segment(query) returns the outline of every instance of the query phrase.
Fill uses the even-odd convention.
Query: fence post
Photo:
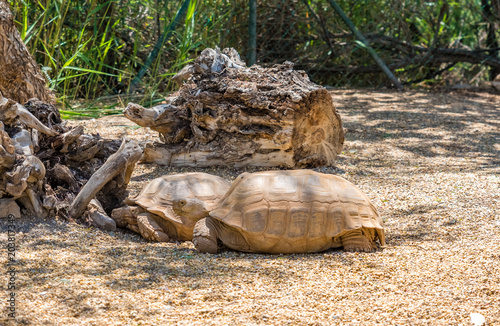
[[[247,66],[251,66],[256,63],[256,59],[257,33],[256,29],[257,23],[256,24],[257,18],[257,7],[256,0],[249,0],[249,7],[248,30],[249,35],[248,46],[248,55]]]

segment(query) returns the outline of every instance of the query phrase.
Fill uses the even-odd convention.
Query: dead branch
[[[142,150],[136,142],[125,138],[117,152],[109,157],[99,170],[96,171],[81,190],[69,208],[69,216],[76,219],[80,217],[86,208],[88,204],[105,185],[114,178],[119,177],[121,185],[127,185],[136,162],[139,160],[142,155]]]

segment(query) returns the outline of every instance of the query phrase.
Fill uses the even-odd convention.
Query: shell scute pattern
[[[203,178],[187,178],[187,182],[190,187],[186,188],[192,191],[192,195],[199,199],[203,201],[208,201],[211,203],[218,199],[218,196],[214,195],[214,189],[217,189],[219,186],[218,182],[217,182],[212,178],[207,179]]]
[[[308,234],[308,237],[313,238],[320,237],[325,235],[325,227],[328,221],[328,204],[319,204],[321,205],[316,205],[312,207],[310,218],[310,222]]]
[[[245,230],[250,233],[259,234],[263,233],[266,229],[266,225],[268,220],[268,216],[269,210],[267,202],[264,200],[246,207],[243,217],[242,225]]]
[[[175,226],[177,235],[181,240],[188,240],[192,238],[192,230],[193,226],[187,226],[182,217],[175,213],[172,206],[175,198],[196,198],[204,202],[208,209],[212,209],[216,203],[220,200],[229,188],[231,184],[222,178],[209,174],[197,172],[168,175],[154,179],[148,184],[143,189],[135,198],[126,200],[128,205],[139,205],[149,212],[154,214],[171,223]]]
[[[309,209],[305,207],[292,207],[289,209],[290,215],[290,223],[288,229],[288,234],[287,234],[289,238],[301,238],[307,235],[309,221],[310,223],[309,214]]]
[[[298,201],[300,197],[299,185],[300,179],[291,177],[288,175],[278,175],[274,177],[267,178],[267,184],[261,190],[262,193],[267,200],[272,202],[285,201]]]
[[[282,173],[264,172],[242,175],[236,179],[218,208],[210,213],[211,216],[239,230],[249,243],[264,252],[268,251],[273,252],[274,246],[301,245],[315,251],[332,246],[333,238],[338,237],[351,230],[366,228],[374,228],[383,229],[382,222],[375,208],[361,191],[345,179],[332,175],[327,175],[305,170],[297,171],[282,171]]]
[[[287,220],[287,207],[286,203],[274,206],[269,209],[270,220],[269,219],[266,231],[270,236],[281,237],[286,230]]]
[[[253,178],[246,178],[247,182],[241,183],[241,187],[231,187],[229,191],[224,204],[233,202],[237,202],[244,199],[246,203],[249,204],[257,202],[264,198],[263,188],[264,189],[266,185],[266,180],[264,176],[257,176]],[[240,176],[242,178],[248,177],[249,173],[245,173]]]
[[[302,187],[300,187],[301,194],[300,197],[300,201],[305,202],[318,202],[329,203],[336,199],[335,197],[336,193],[332,191],[330,184],[331,183],[329,179],[321,178],[317,175],[308,175],[303,177],[302,178]]]
[[[146,186],[135,198],[130,201],[135,204],[141,206],[150,212],[178,223],[182,223],[178,215],[174,213],[172,209],[173,195],[179,196],[190,197],[193,195],[189,185],[188,185],[186,177],[182,178],[180,175],[169,175],[154,179],[148,184]]]

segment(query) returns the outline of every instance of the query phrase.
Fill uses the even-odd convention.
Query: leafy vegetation
[[[155,42],[172,21],[180,5],[180,2],[162,0],[138,1],[95,0],[93,1],[65,0],[23,1],[11,2],[21,36],[46,75],[52,89],[56,91],[60,102],[66,105],[78,98],[93,99],[98,97],[125,94],[131,81],[145,62]],[[206,46],[213,46],[217,40],[215,29],[220,28],[215,16],[206,9],[207,3],[201,4],[194,0],[190,4],[181,27],[173,33],[173,37],[161,47],[156,61],[151,65],[139,91],[149,101],[162,97],[162,93],[174,88],[167,79],[192,59],[192,55]],[[210,30],[195,23],[203,20],[210,23]]]
[[[184,1],[150,0],[89,0],[11,0],[11,4],[21,36],[46,75],[60,102],[70,111],[75,99],[124,98],[130,95],[131,82],[145,64],[155,45],[169,29]],[[411,0],[341,0],[337,2],[362,33],[371,41],[374,48],[401,80],[407,84],[457,82],[476,83],[488,77],[489,67],[478,64],[450,64],[432,61],[432,53],[419,55],[418,48],[472,49],[481,48],[492,48],[499,37],[497,28],[500,22],[500,5],[498,0],[439,0],[433,1]],[[375,67],[369,53],[353,36],[325,0],[311,1],[262,0],[257,2],[257,59],[259,64],[271,64],[291,60],[297,68],[306,70],[316,82],[337,86],[384,86],[388,84],[387,78]],[[245,59],[248,35],[248,1],[191,0],[179,26],[173,26],[171,35],[159,49],[159,54],[148,68],[147,73],[134,92],[141,95],[142,103],[150,104],[176,88],[169,78],[195,57],[204,47],[235,47]],[[493,57],[498,58],[498,50],[488,52]],[[488,4],[491,10],[489,16],[483,4]],[[109,107],[103,111],[114,112]]]

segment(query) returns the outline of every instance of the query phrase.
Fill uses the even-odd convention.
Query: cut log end
[[[340,116],[335,109],[330,95],[324,88],[312,93],[301,104],[304,110],[300,110],[296,117],[292,138],[293,160],[296,167],[332,166],[342,150],[344,141],[344,133]]]

